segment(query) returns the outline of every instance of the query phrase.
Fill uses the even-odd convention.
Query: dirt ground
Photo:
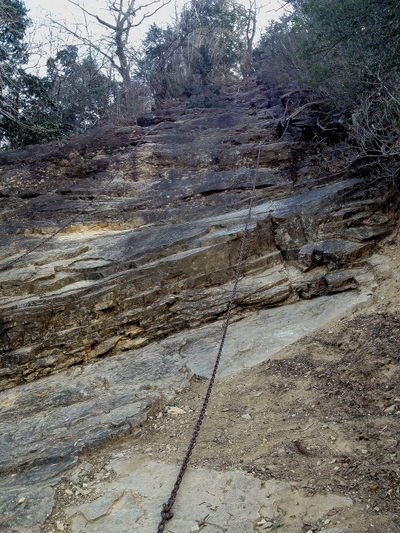
[[[378,288],[370,300],[280,352],[264,363],[235,375],[217,380],[203,426],[190,465],[219,470],[243,470],[263,480],[274,479],[288,482],[296,489],[301,489],[309,496],[328,493],[349,496],[355,504],[348,509],[333,509],[318,523],[303,523],[301,533],[318,532],[324,528],[348,527],[352,533],[400,533],[400,351],[400,235],[386,239],[377,252],[387,255],[391,268],[391,276],[380,280]],[[190,386],[171,403],[160,407],[149,420],[128,437],[86,454],[81,460],[91,463],[92,467],[81,479],[82,484],[109,475],[102,468],[119,450],[130,444],[133,454],[175,464],[180,463],[186,451],[208,384],[206,379],[194,378]],[[82,500],[84,495],[77,496],[65,480],[58,487],[55,511],[46,524],[44,531],[57,531],[57,522],[63,518],[62,507]],[[272,529],[294,533],[290,516],[282,516],[280,523],[275,523]]]

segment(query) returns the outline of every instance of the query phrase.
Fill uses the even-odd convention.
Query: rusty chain
[[[74,222],[82,215],[83,215],[92,204],[107,190],[118,175],[114,174],[93,198],[85,203],[83,207],[79,212],[66,222],[57,229],[54,233],[20,255],[4,265],[0,266],[0,272],[7,270],[14,266],[14,264],[20,261],[44,245],[51,240]],[[143,135],[137,144],[135,148],[137,149],[142,143],[147,136],[159,126],[157,123],[156,125]]]
[[[165,528],[166,522],[174,516],[172,509],[176,499],[178,491],[186,471],[200,431],[205,415],[214,384],[229,326],[232,313],[234,307],[241,268],[243,261],[248,229],[251,217],[260,164],[262,141],[260,141],[258,149],[257,164],[252,187],[249,207],[243,232],[239,257],[236,269],[235,279],[227,312],[227,314],[217,356],[211,378],[193,434],[170,497],[167,502],[163,504],[161,514],[161,520],[158,527],[157,533],[163,533]],[[47,243],[81,216],[109,187],[116,177],[114,174],[100,190],[94,198],[87,202],[81,210],[73,217],[66,222],[51,235],[39,243],[16,258],[4,265],[0,266],[0,272],[8,269],[21,260]],[[152,128],[141,138],[136,147],[137,148],[141,145],[143,141],[158,125],[158,124]]]
[[[172,508],[176,500],[177,494],[186,471],[201,428],[214,384],[229,326],[232,313],[235,302],[240,273],[243,260],[248,230],[249,225],[251,218],[252,210],[255,194],[256,186],[258,179],[261,154],[261,149],[263,142],[262,140],[259,144],[256,171],[254,177],[249,207],[246,220],[244,227],[241,245],[236,271],[235,279],[228,308],[224,327],[213,371],[198,419],[189,445],[174,486],[167,502],[162,505],[161,520],[158,526],[157,533],[163,533],[165,528],[166,522],[171,519],[174,515]]]

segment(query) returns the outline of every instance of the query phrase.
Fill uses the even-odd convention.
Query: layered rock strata
[[[138,120],[139,125],[101,127],[72,139],[0,154],[0,390],[0,529],[38,532],[53,507],[53,488],[80,451],[135,429],[156,406],[189,384],[194,374],[208,377],[232,288],[253,180],[257,178],[255,200],[237,297],[234,329],[227,341],[222,375],[259,362],[367,297],[363,286],[372,288],[384,260],[371,255],[379,238],[392,230],[392,216],[387,207],[389,191],[375,181],[368,182],[344,168],[334,150],[300,142],[287,134],[279,139],[275,133],[283,112],[278,98],[268,98],[266,88],[248,83],[225,87],[220,109],[186,109],[184,105],[164,109]],[[295,306],[267,309],[296,302]],[[260,170],[256,171],[260,143]],[[309,299],[323,295],[316,304]],[[64,229],[48,240],[60,227]]]
[[[147,119],[148,126],[106,127],[68,141],[1,155],[1,267],[38,244],[71,218],[72,224],[44,245],[0,273],[1,389],[8,388],[75,365],[131,350],[178,331],[219,319],[226,309],[236,265],[253,180],[257,178],[255,203],[243,266],[243,278],[237,300],[238,313],[358,287],[376,239],[390,231],[391,219],[385,211],[385,194],[355,177],[319,169],[315,157],[299,156],[299,144],[288,138],[280,140],[273,134],[280,107],[248,109],[245,96],[239,104],[230,102],[223,109],[191,110],[183,107],[154,114]],[[112,183],[94,203],[89,203],[112,177]],[[259,142],[263,141],[258,175],[256,171]]]

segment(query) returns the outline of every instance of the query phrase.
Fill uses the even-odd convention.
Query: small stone
[[[200,526],[198,525],[194,525],[196,526],[192,526],[190,530],[190,533],[196,533],[200,532]]]
[[[368,454],[368,450],[364,449],[362,449],[361,452],[363,454]]]
[[[267,523],[266,522],[266,521],[263,517],[263,519],[258,522],[257,521],[257,526],[261,526]]]
[[[168,413],[172,415],[180,415],[185,413],[186,412],[182,409],[178,407],[168,407]]]
[[[252,417],[251,416],[249,413],[245,413],[247,414],[244,414],[241,416],[242,418],[247,420],[251,420]]]
[[[21,497],[18,502],[18,504],[22,504],[26,502],[26,498],[25,497]]]
[[[69,490],[71,489],[66,489],[65,492],[67,495],[73,495],[73,491]]]
[[[64,531],[65,529],[65,527],[63,523],[59,521],[57,521],[56,524],[58,530],[60,531]]]
[[[390,406],[383,411],[388,414],[393,414],[395,412],[396,408],[396,404],[394,404]]]
[[[332,436],[330,437],[332,441],[336,441],[338,439],[334,436]]]
[[[266,530],[272,527],[273,527],[273,523],[271,522],[266,522],[262,527],[261,525],[261,530]]]
[[[328,525],[330,523],[330,519],[326,519],[323,523],[325,524],[323,525]]]

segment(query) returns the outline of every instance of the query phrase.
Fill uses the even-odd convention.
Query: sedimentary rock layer
[[[240,104],[205,110],[179,108],[161,111],[147,119],[148,126],[105,127],[63,142],[0,155],[1,250],[0,269],[42,241],[67,222],[62,232],[0,274],[0,346],[1,352],[0,385],[2,390],[78,364],[131,350],[175,332],[212,321],[225,312],[236,267],[253,179],[257,179],[255,202],[248,237],[237,304],[238,313],[359,287],[353,268],[368,268],[365,262],[377,238],[391,230],[391,217],[385,213],[385,193],[356,178],[351,178],[344,172],[330,172],[314,155],[300,154],[299,143],[288,137],[277,139],[274,128],[282,108],[248,108],[245,96]],[[98,193],[112,179],[107,189],[97,198]],[[233,101],[227,92],[225,103]],[[256,170],[260,149],[260,169]]]

